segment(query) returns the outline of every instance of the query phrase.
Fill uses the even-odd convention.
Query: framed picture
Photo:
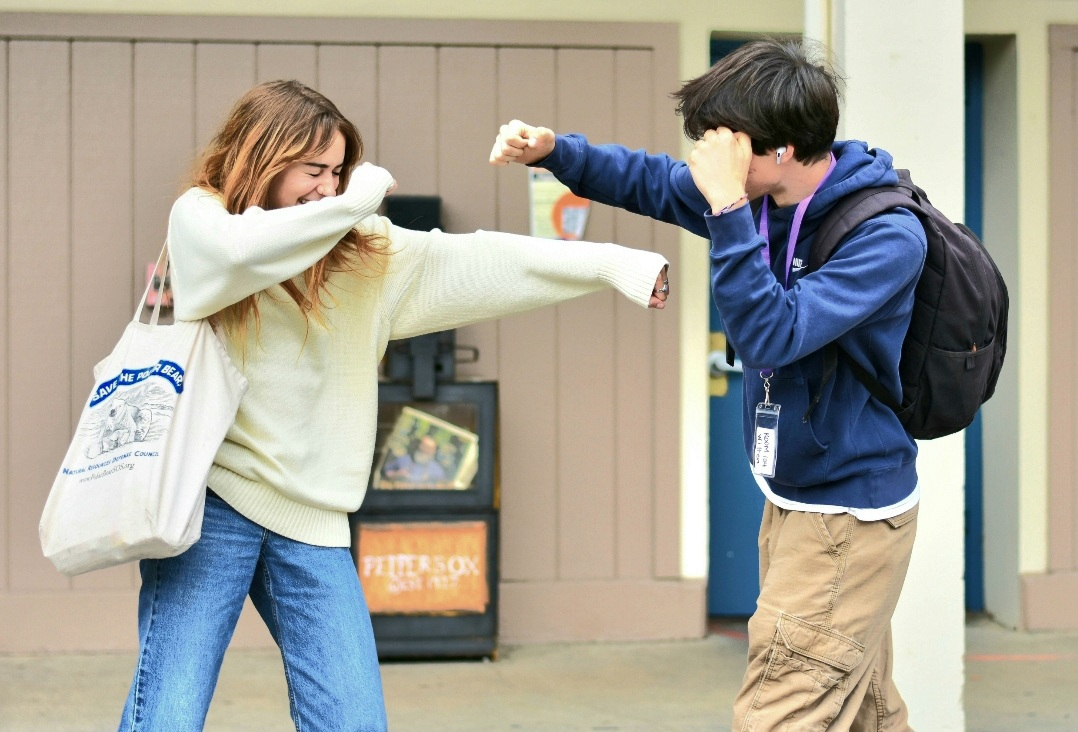
[[[381,450],[372,480],[374,489],[464,490],[470,487],[478,465],[478,436],[471,431],[409,406],[404,406]]]

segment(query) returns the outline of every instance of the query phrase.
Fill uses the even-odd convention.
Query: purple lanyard
[[[836,166],[836,157],[831,152],[829,167],[812,193],[798,204],[792,221],[786,255],[785,278],[783,282],[784,289],[788,289],[791,269],[794,256],[794,252],[802,222],[812,199],[822,186]],[[765,194],[761,207],[759,233],[764,240],[762,256],[770,269],[771,263],[768,218],[768,202],[769,196]],[[770,404],[769,399],[766,395],[769,391],[769,379],[773,374],[773,370],[769,368],[761,370],[760,375],[765,380],[765,403]]]
[[[831,152],[829,167],[812,193],[798,204],[791,226],[786,256],[785,277],[783,283],[784,289],[788,289],[795,247],[803,219],[814,195],[822,186],[836,166],[836,157]],[[768,202],[769,196],[765,195],[761,207],[759,234],[764,240],[762,251],[763,257],[769,268],[771,265],[768,218]]]

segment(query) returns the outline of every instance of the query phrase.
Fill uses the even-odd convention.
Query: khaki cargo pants
[[[906,575],[916,531],[917,507],[892,519],[864,522],[847,513],[834,515],[784,510],[766,501],[759,540],[761,589],[757,610],[750,620],[748,670],[735,701],[732,730],[743,732],[909,732],[907,709],[892,680],[891,619]]]

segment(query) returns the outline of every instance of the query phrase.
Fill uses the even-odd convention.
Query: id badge
[[[762,402],[757,405],[755,416],[755,434],[752,469],[755,474],[772,479],[775,475],[777,460],[777,449],[778,423],[780,408],[778,404]]]

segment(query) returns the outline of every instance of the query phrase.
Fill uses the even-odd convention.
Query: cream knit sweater
[[[210,472],[209,486],[241,514],[264,527],[292,539],[320,546],[350,546],[349,513],[358,509],[363,500],[374,453],[378,402],[377,370],[388,341],[453,328],[571,299],[611,285],[645,308],[665,259],[657,254],[608,244],[556,241],[484,231],[463,235],[406,231],[373,214],[389,183],[388,173],[372,166],[361,166],[343,195],[294,207],[268,211],[253,207],[240,215],[230,215],[214,195],[197,188],[185,192],[174,205],[168,225],[176,319],[191,320],[206,317],[257,292],[261,325],[249,327],[246,344],[226,332],[221,335],[233,361],[249,380],[249,388]],[[387,272],[381,276],[337,272],[329,277],[324,322],[307,321],[279,284],[300,274],[329,251],[351,227],[384,235],[391,241]]]

